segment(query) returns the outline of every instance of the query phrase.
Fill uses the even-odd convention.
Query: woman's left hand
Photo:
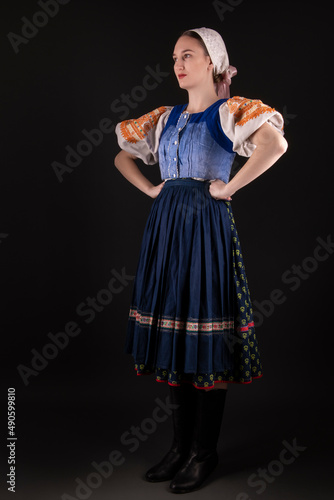
[[[221,180],[220,179],[216,179],[210,183],[209,191],[212,197],[216,199],[216,200],[220,200],[231,201],[232,199],[228,192],[227,184]]]

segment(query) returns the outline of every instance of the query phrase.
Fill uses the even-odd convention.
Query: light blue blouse
[[[184,112],[187,105],[178,105],[173,108],[160,138],[158,153],[160,170],[162,179],[167,179],[192,177],[206,179],[219,179],[228,182],[233,161],[236,154],[233,150],[233,143],[224,133],[221,126],[219,116],[219,108],[224,100],[219,100],[203,112],[191,114]]]

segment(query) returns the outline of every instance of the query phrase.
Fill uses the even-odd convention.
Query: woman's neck
[[[186,111],[190,113],[196,113],[205,111],[209,107],[215,102],[219,99],[215,92],[203,93],[203,91],[198,91],[194,90],[188,90],[188,98],[189,96],[188,105]]]

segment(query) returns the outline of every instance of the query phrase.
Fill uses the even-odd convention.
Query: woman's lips
[[[184,78],[186,75],[187,74],[179,74],[178,77],[180,79]]]

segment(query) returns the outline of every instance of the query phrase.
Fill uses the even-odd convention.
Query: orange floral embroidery
[[[252,100],[237,96],[228,100],[227,103],[229,108],[229,112],[234,115],[236,125],[241,126],[245,125],[249,121],[265,113],[270,113],[275,112],[275,109],[270,107],[266,105],[260,100]]]
[[[125,140],[130,143],[134,144],[142,140],[147,136],[149,131],[157,124],[159,117],[168,109],[163,106],[158,108],[157,108],[151,112],[146,114],[141,117],[137,119],[132,119],[121,122],[120,127],[120,131]]]

